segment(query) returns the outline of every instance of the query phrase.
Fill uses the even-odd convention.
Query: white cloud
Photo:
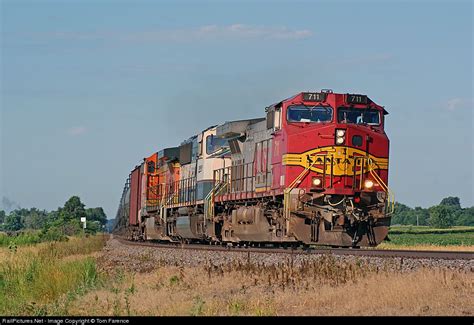
[[[111,40],[133,42],[155,42],[162,41],[179,42],[188,41],[211,40],[253,39],[260,40],[294,40],[310,38],[313,34],[311,30],[305,29],[292,29],[285,26],[276,27],[274,26],[263,26],[249,25],[237,23],[229,25],[206,25],[194,28],[180,29],[165,29],[136,32],[102,32],[98,31],[89,33],[85,32],[72,32],[58,31],[50,33],[35,33],[33,37],[46,38],[51,38],[63,40],[85,41],[102,40]]]
[[[458,108],[463,105],[464,101],[462,98],[453,98],[447,101],[447,109],[451,111],[453,111],[457,109]]]
[[[206,25],[208,26],[203,26],[199,28],[200,31],[205,33],[209,33],[214,32],[218,30],[218,26],[216,25]]]
[[[67,130],[67,133],[71,136],[79,136],[85,133],[88,130],[83,126],[75,126],[77,127],[72,127]]]
[[[377,54],[373,54],[362,56],[356,56],[349,58],[344,59],[333,62],[333,64],[338,65],[363,65],[377,63],[382,63],[387,62],[393,59],[392,55],[388,53],[381,53]]]
[[[184,30],[160,31],[155,34],[158,40],[162,37],[165,32],[169,40],[181,41],[186,40],[209,39],[222,39],[220,40],[240,38],[241,39],[270,39],[287,40],[304,39],[312,36],[312,32],[306,29],[300,30],[291,29],[285,26],[280,27],[248,25],[244,24],[222,25],[224,26],[212,25],[208,25],[197,28]]]

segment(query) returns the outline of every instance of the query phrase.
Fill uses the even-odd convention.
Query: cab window
[[[340,108],[338,110],[338,122],[341,123],[364,124],[371,125],[380,125],[380,113],[378,110],[370,109],[341,108]]]
[[[148,161],[147,164],[147,172],[150,173],[155,173],[155,163],[152,161]]]
[[[333,111],[331,107],[321,106],[292,105],[288,107],[287,112],[287,122],[307,122],[311,123],[328,122],[332,120]]]
[[[228,146],[227,141],[226,139],[218,138],[213,135],[210,135],[206,137],[206,152],[208,155],[216,152],[223,147],[227,147]]]

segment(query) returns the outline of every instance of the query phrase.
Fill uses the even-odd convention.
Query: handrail
[[[219,194],[228,184],[227,183],[223,181],[218,181],[208,194],[205,199],[205,201],[207,204],[206,210],[207,214],[207,219],[212,219],[213,216],[214,218],[214,211],[213,198],[214,196]]]
[[[394,212],[395,196],[393,192],[377,173],[374,172],[375,168],[373,168],[374,163],[373,162],[371,158],[368,158],[368,169],[371,175],[382,187],[387,194],[387,203],[390,208],[391,206],[391,211],[387,213],[391,214]]]
[[[305,177],[307,172],[316,164],[317,160],[318,159],[314,159],[314,161],[300,173],[284,191],[284,204],[285,214],[284,216],[286,220],[289,220],[290,207],[289,206],[289,195],[292,190],[300,180],[304,178]]]

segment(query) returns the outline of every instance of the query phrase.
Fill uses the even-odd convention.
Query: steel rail
[[[342,256],[357,256],[372,257],[395,258],[428,259],[455,260],[474,260],[474,252],[462,251],[443,251],[397,250],[381,249],[363,248],[359,249],[343,248],[311,248],[291,247],[285,248],[281,247],[275,248],[271,248],[232,246],[209,245],[197,244],[167,243],[149,242],[142,242],[130,241],[115,235],[113,238],[126,245],[151,247],[160,248],[210,251],[223,251],[237,253],[244,253],[285,254],[324,254]]]

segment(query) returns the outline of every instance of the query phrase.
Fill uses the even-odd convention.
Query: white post
[[[86,229],[86,217],[81,217],[81,221],[83,224],[83,229]]]

